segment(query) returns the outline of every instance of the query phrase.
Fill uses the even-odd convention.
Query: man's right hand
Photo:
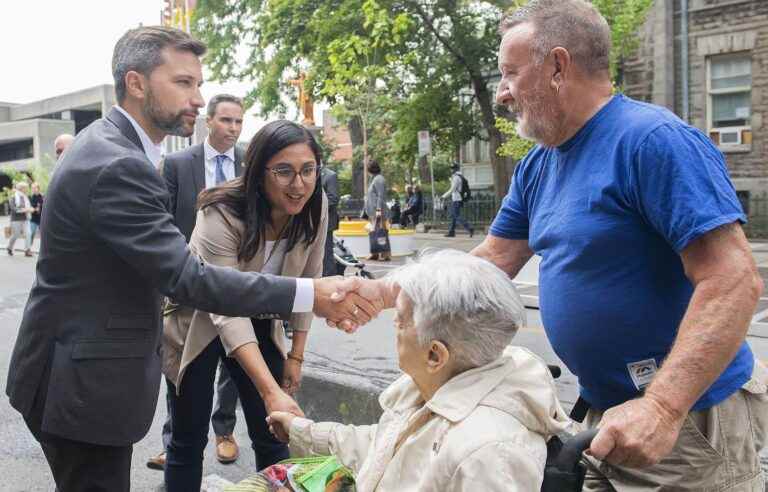
[[[346,331],[354,331],[359,326],[367,323],[376,316],[383,308],[383,301],[375,295],[375,291],[368,292],[370,298],[360,294],[361,284],[361,279],[354,277],[338,277],[327,277],[314,280],[314,305],[313,312],[318,316],[326,319],[331,323],[338,324]]]

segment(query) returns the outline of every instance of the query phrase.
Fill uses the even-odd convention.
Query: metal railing
[[[488,225],[492,222],[498,211],[500,203],[495,196],[487,195],[481,196],[474,196],[467,202],[463,204],[461,214],[467,221],[475,227],[483,227]],[[444,205],[440,210],[436,210],[433,218],[432,213],[432,202],[431,197],[425,197],[425,212],[424,221],[432,223],[433,227],[440,228],[447,227],[451,221],[450,212],[450,202],[442,204]]]
[[[748,238],[758,240],[768,240],[768,192],[757,195],[751,195],[748,202],[743,203],[748,215],[748,223],[743,227]],[[462,207],[462,214],[473,226],[480,227],[489,225],[493,220],[500,206],[500,202],[494,195],[475,196]],[[425,209],[421,220],[437,228],[446,228],[450,222],[450,212],[445,208],[436,211],[433,219],[431,197],[425,195]],[[364,202],[361,198],[345,201],[340,209],[340,217],[359,218]]]

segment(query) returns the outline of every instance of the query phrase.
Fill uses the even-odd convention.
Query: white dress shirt
[[[210,188],[216,185],[216,177],[215,173],[216,165],[216,156],[224,154],[227,158],[222,166],[224,174],[227,180],[231,180],[235,178],[235,157],[234,146],[230,148],[224,153],[218,151],[210,145],[209,138],[206,139],[203,145],[204,151],[205,174],[206,188]]]
[[[141,143],[144,149],[145,154],[154,167],[157,168],[162,160],[162,147],[161,143],[155,144],[150,138],[146,132],[130,114],[118,105],[114,107],[123,114],[127,118],[134,128],[139,137]]]

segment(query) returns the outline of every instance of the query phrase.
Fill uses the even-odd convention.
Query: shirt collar
[[[130,114],[118,105],[114,107],[123,114],[130,122],[138,135],[144,150],[146,156],[155,167],[158,167],[162,157],[162,144],[155,144],[150,138],[146,132]]]
[[[205,159],[208,160],[213,160],[217,156],[223,154],[218,151],[210,145],[209,139],[210,138],[206,137],[203,147],[204,147]],[[225,154],[234,164],[235,160],[234,146],[233,146],[223,153],[224,156]]]

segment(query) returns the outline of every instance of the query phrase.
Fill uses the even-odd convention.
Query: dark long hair
[[[285,120],[277,120],[267,124],[254,136],[249,145],[244,159],[245,171],[242,176],[216,187],[203,191],[198,198],[197,207],[203,209],[211,205],[225,206],[246,225],[240,241],[238,256],[238,261],[250,261],[255,255],[265,236],[266,223],[271,223],[271,213],[272,207],[266,196],[265,189],[266,165],[271,158],[286,147],[296,144],[307,144],[314,154],[318,167],[318,175],[312,195],[299,214],[290,219],[290,224],[286,232],[287,251],[291,251],[296,244],[303,241],[307,246],[314,241],[317,235],[321,219],[322,205],[322,192],[320,176],[321,150],[311,133],[305,128],[295,123]]]

